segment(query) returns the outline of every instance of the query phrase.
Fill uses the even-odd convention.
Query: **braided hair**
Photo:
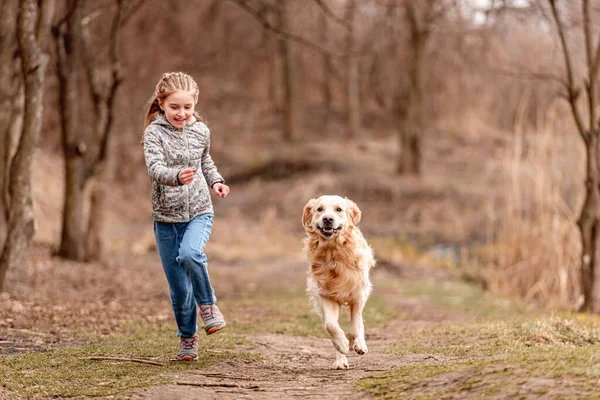
[[[170,95],[176,91],[180,90],[192,92],[194,97],[194,101],[197,102],[199,91],[198,86],[194,79],[189,75],[182,72],[170,72],[168,73],[164,73],[156,86],[153,94],[148,103],[146,118],[144,127],[144,131],[150,124],[155,116],[164,112],[160,107],[159,100],[163,101]],[[204,121],[195,110],[193,114],[197,121]]]

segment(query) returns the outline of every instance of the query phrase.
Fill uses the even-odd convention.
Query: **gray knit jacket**
[[[207,126],[193,117],[183,129],[178,129],[171,125],[163,114],[158,114],[146,129],[144,136],[144,151],[146,164],[152,185],[152,197],[153,217],[155,221],[172,223],[177,222],[188,222],[200,214],[214,213],[209,188],[219,181],[223,184],[224,180],[219,173],[209,153],[210,145],[210,132]],[[196,174],[192,182],[186,185],[181,185],[177,177],[179,172],[185,168],[197,168]]]

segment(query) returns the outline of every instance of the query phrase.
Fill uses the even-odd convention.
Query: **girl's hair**
[[[163,112],[159,104],[159,98],[162,102],[171,94],[178,90],[188,91],[193,92],[194,101],[197,102],[199,91],[197,84],[191,76],[182,72],[173,72],[169,73],[164,73],[157,84],[154,92],[148,103],[144,131],[150,124],[155,116]],[[199,121],[204,121],[195,110],[193,116]]]

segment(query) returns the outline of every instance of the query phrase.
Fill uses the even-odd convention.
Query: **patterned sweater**
[[[162,113],[155,117],[147,128],[144,135],[144,151],[146,164],[152,185],[152,197],[153,217],[155,221],[172,223],[177,222],[188,222],[200,214],[214,213],[209,188],[218,182],[224,182],[215,165],[209,153],[210,143],[210,132],[207,126],[193,117],[183,129],[177,129],[170,124]],[[186,185],[181,185],[178,180],[177,175],[183,168],[197,168],[196,174],[192,182]]]

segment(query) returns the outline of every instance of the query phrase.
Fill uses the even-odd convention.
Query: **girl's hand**
[[[228,194],[230,190],[228,186],[222,183],[215,183],[212,188],[217,195],[223,198],[225,198]]]
[[[178,178],[179,182],[183,185],[186,185],[192,182],[194,178],[195,173],[197,169],[193,168],[185,168],[178,173]]]

